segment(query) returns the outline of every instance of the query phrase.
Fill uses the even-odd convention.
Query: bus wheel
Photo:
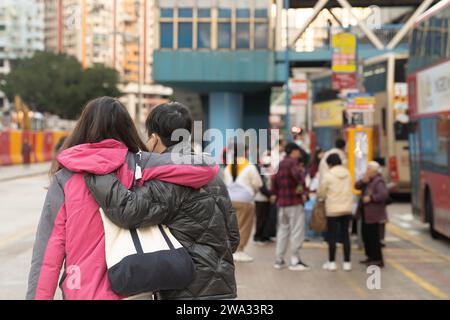
[[[429,223],[430,233],[432,238],[434,239],[438,239],[440,238],[440,234],[435,230],[434,225],[434,208],[433,204],[432,197],[429,191],[427,192],[426,201],[426,210],[427,218]]]

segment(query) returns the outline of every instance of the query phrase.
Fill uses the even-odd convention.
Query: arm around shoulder
[[[164,222],[170,214],[172,206],[169,197],[174,192],[167,192],[166,183],[160,181],[152,180],[145,182],[143,186],[133,191],[126,189],[114,174],[110,174],[103,176],[86,175],[85,179],[89,189],[108,218],[115,224],[120,227],[129,229],[156,225]]]

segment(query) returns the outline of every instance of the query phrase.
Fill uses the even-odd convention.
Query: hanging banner
[[[357,39],[355,34],[345,32],[333,35],[332,40],[332,70],[333,74],[332,79],[332,85],[334,90],[351,89],[357,87]]]
[[[348,112],[373,112],[375,109],[375,98],[372,94],[368,93],[349,93],[347,97],[346,110]]]
[[[289,80],[289,86],[291,102],[291,106],[303,107],[307,107],[308,101],[308,87],[306,78],[304,79],[295,79],[295,78]]]
[[[313,105],[313,127],[342,127],[343,123],[343,118],[344,102],[341,100],[333,100],[330,101],[319,103]]]
[[[408,106],[408,87],[406,83],[395,83],[394,88],[394,99],[393,103],[394,109],[395,121],[402,123],[409,123]]]
[[[355,73],[333,73],[332,76],[332,86],[333,90],[342,91],[340,90],[351,89],[356,89],[357,87],[357,74]]]

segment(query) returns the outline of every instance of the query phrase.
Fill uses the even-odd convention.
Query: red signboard
[[[333,90],[352,89],[356,89],[357,87],[357,77],[356,73],[333,73],[332,78],[332,86]]]

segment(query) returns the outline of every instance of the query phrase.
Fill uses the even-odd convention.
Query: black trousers
[[[256,229],[254,237],[255,242],[256,241],[264,241],[269,240],[270,236],[271,236],[268,232],[268,227],[270,211],[270,206],[271,208],[270,202],[262,202],[256,201],[255,203],[256,219]]]
[[[368,224],[363,221],[362,228],[362,236],[364,244],[366,256],[371,261],[383,261],[382,251],[380,239],[381,232],[380,231],[380,223]]]
[[[335,217],[327,217],[327,236],[329,251],[329,261],[334,263],[336,252],[336,243],[338,239],[343,242],[344,256],[344,262],[350,262],[351,248],[349,232],[349,223],[351,218],[350,214],[345,216]]]

